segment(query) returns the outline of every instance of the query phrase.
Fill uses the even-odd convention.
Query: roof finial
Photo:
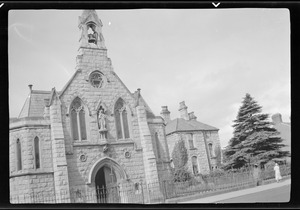
[[[34,85],[30,84],[28,86],[30,90],[31,93],[32,90],[32,86]]]

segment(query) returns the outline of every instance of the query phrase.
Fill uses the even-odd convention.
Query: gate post
[[[164,180],[163,183],[163,190],[164,194],[163,192],[164,198],[164,202],[167,198],[167,194],[166,185],[166,180]]]
[[[143,183],[141,179],[140,182],[141,188],[142,200],[142,204],[144,204],[144,196],[143,187]]]

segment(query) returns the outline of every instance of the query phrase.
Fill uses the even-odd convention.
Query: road
[[[281,202],[279,203],[289,202],[290,198],[290,185],[285,185],[287,186],[284,186],[272,189],[266,190],[259,192],[249,194],[229,199],[217,201],[216,203],[252,203],[261,202],[265,203],[270,202]]]
[[[191,199],[186,198],[181,201],[177,201],[177,203],[258,203],[272,203],[276,202],[280,203],[289,202],[290,198],[291,179],[286,179],[277,183],[275,182],[259,186],[226,193],[223,193],[211,196],[200,198],[195,199],[191,198]]]

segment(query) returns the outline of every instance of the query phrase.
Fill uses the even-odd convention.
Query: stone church
[[[219,144],[218,129],[204,124],[197,121],[193,113],[188,113],[184,102],[180,103],[180,118],[171,120],[166,106],[162,107],[161,116],[156,116],[151,110],[142,96],[139,88],[132,94],[127,88],[113,69],[111,60],[107,56],[107,51],[102,31],[102,23],[94,10],[84,10],[79,19],[79,27],[81,34],[75,72],[60,92],[54,88],[50,91],[36,90],[29,84],[29,94],[18,117],[10,119],[9,159],[10,167],[10,189],[11,203],[60,202],[66,203],[73,202],[97,202],[101,192],[97,189],[118,186],[118,192],[129,192],[121,194],[106,194],[104,202],[114,202],[129,203],[136,202],[149,203],[150,198],[141,193],[142,189],[150,191],[149,185],[156,183],[156,188],[151,188],[151,192],[159,197],[163,194],[160,183],[169,176],[173,166],[171,155],[175,142],[179,139],[184,139],[189,147],[188,151],[189,157],[188,166],[192,173],[207,173],[218,166],[219,162],[215,151],[220,149]],[[130,192],[136,195],[143,195],[142,201],[134,197],[130,197]]]

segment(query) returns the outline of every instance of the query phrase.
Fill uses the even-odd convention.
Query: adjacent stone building
[[[282,143],[286,146],[281,149],[284,151],[289,151],[291,154],[291,124],[287,122],[283,122],[282,119],[282,115],[279,113],[275,113],[277,114],[272,115],[272,119],[273,127],[279,132],[279,136],[283,139],[283,142]],[[291,160],[291,158],[289,157],[285,159],[288,161],[286,162],[290,162]]]
[[[167,117],[155,116],[143,98],[139,89],[132,94],[127,88],[113,69],[111,61],[107,56],[107,51],[102,33],[102,23],[94,10],[84,10],[79,19],[79,28],[81,32],[80,45],[76,62],[76,68],[73,75],[60,92],[54,88],[50,91],[34,90],[33,86],[29,84],[29,94],[18,117],[10,120],[10,151],[9,155],[10,169],[10,194],[12,203],[37,202],[98,202],[102,195],[99,189],[118,186],[116,193],[107,192],[101,202],[149,202],[150,197],[143,194],[143,201],[125,194],[117,194],[121,191],[141,194],[141,188],[146,188],[155,182],[158,186],[151,192],[158,196],[162,193],[159,183],[170,175],[170,156],[174,142],[181,136],[186,139],[191,134],[194,139],[194,148],[190,147],[189,154],[190,158],[196,157],[198,162],[198,172],[203,173],[218,165],[214,158],[213,151],[219,144],[218,129],[198,122],[190,115],[184,115],[185,119],[178,119],[168,122]]]
[[[188,113],[187,108],[188,108],[183,100],[179,105],[180,118],[177,118],[173,120],[170,119],[170,113],[166,105],[162,109],[161,114],[165,121],[166,125],[166,136],[171,158],[172,160],[172,153],[174,149],[175,144],[180,140],[184,140],[188,152],[188,158],[187,167],[190,172],[195,175],[200,174],[207,174],[212,170],[216,169],[220,166],[221,162],[221,150],[219,137],[218,132],[219,129],[209,125],[199,122],[193,112]]]

